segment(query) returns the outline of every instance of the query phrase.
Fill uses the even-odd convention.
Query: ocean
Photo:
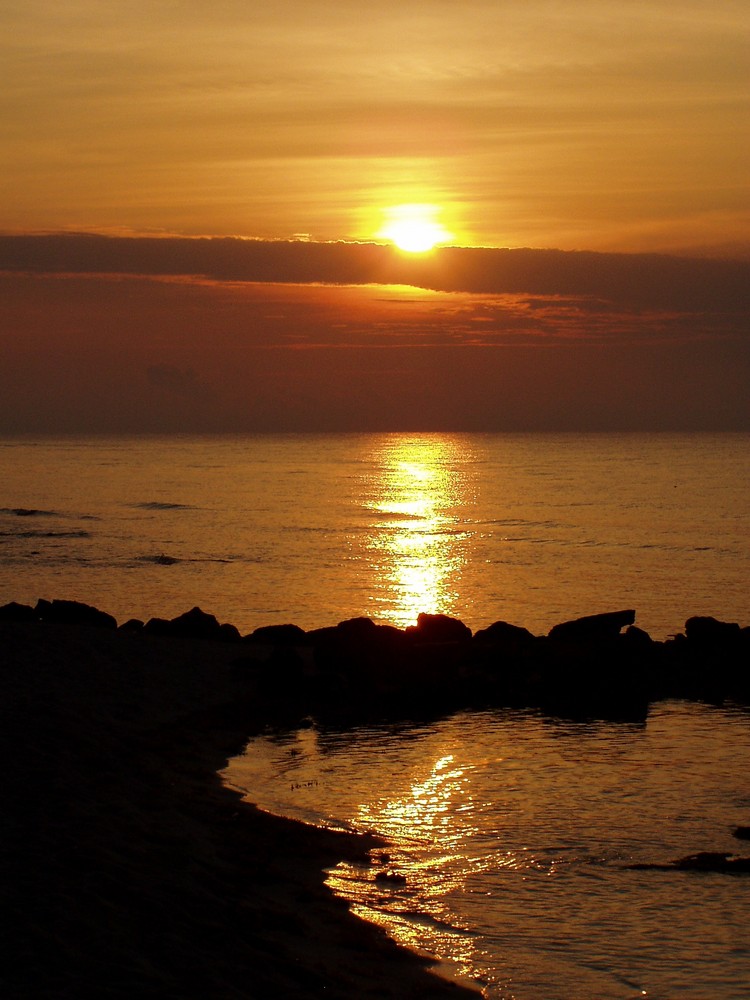
[[[34,440],[0,440],[0,601],[34,602],[40,597],[73,599],[95,604],[119,619],[176,616],[196,605],[246,632],[263,625],[293,622],[308,630],[360,615],[401,626],[414,622],[419,611],[455,615],[475,630],[502,618],[543,635],[559,621],[599,611],[635,608],[637,624],[659,640],[682,629],[688,615],[707,614],[747,624],[750,614],[747,583],[750,566],[750,435],[608,435],[348,434]]]
[[[173,617],[196,605],[247,632],[264,625],[292,622],[309,629],[361,615],[404,627],[422,611],[450,613],[475,630],[502,619],[543,634],[558,622],[596,612],[635,608],[637,624],[659,640],[682,630],[688,615],[705,614],[750,625],[747,579],[750,565],[750,435],[596,434],[588,435],[354,434],[32,440],[0,440],[0,602],[61,598],[89,602],[119,618]],[[738,1000],[750,996],[750,896],[746,876],[629,869],[632,863],[666,861],[702,850],[737,851],[730,827],[750,824],[750,713],[743,707],[667,702],[652,706],[645,724],[573,721],[502,709],[338,731],[311,724],[295,732],[258,736],[227,770],[226,779],[262,807],[311,822],[379,831],[391,841],[367,869],[339,865],[329,882],[358,912],[482,986],[488,1000]]]

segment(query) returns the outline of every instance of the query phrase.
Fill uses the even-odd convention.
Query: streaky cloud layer
[[[736,312],[748,309],[750,294],[750,261],[689,258],[657,254],[628,254],[517,248],[445,247],[423,255],[405,255],[389,245],[372,243],[250,240],[237,238],[123,237],[68,233],[48,235],[0,235],[0,270],[58,273],[123,274],[150,276],[198,276],[222,282],[358,285],[407,285],[435,291],[492,294],[573,295],[650,308]]]
[[[750,263],[661,256],[451,247],[421,256],[407,256],[385,245],[242,240],[235,238],[120,238],[71,233],[0,237],[0,434],[191,433],[394,430],[457,431],[750,431],[750,330],[747,323]]]

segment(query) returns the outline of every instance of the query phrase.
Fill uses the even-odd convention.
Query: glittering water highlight
[[[602,610],[635,607],[638,625],[661,639],[681,629],[688,614],[709,614],[746,623],[749,613],[747,583],[750,567],[750,435],[595,435],[358,434],[21,441],[0,441],[0,596],[32,604],[40,597],[75,599],[99,605],[119,619],[175,616],[197,605],[246,632],[262,625],[291,622],[310,629],[360,615],[403,627],[424,611],[450,613],[477,630],[501,618],[543,634],[559,621]]]
[[[750,954],[746,931],[750,908],[747,878],[723,874],[631,869],[633,863],[669,861],[702,850],[739,851],[730,829],[750,819],[750,793],[746,778],[750,754],[750,716],[745,710],[670,702],[654,706],[645,725],[604,722],[582,724],[516,711],[463,713],[430,724],[392,724],[339,732],[312,728],[254,739],[228,769],[225,777],[263,808],[310,822],[374,831],[388,838],[389,847],[375,850],[370,868],[341,864],[330,875],[331,887],[351,901],[355,912],[384,926],[399,942],[450,962],[494,1000],[675,1000],[740,1000],[750,979]]]

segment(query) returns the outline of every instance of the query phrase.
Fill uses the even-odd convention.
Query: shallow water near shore
[[[730,830],[750,819],[747,767],[750,760],[750,716],[746,709],[667,701],[651,707],[647,723],[572,722],[514,710],[461,713],[435,722],[392,724],[337,731],[311,727],[257,738],[228,767],[224,778],[262,808],[308,822],[374,831],[388,838],[390,847],[374,851],[370,868],[342,864],[330,873],[329,885],[351,902],[355,912],[384,926],[399,942],[450,962],[460,974],[480,985],[490,1000],[708,1000],[741,1000],[750,981],[750,884],[748,877],[711,873],[630,869],[628,864],[667,861],[700,851],[745,852]]]
[[[660,640],[682,629],[687,616],[704,614],[747,624],[750,565],[750,434],[333,434],[0,441],[0,603],[57,597],[92,603],[118,618],[174,617],[196,605],[247,632],[264,625],[293,622],[308,630],[360,615],[399,626],[412,624],[420,612],[440,612],[458,617],[475,631],[501,618],[543,634],[560,621],[601,611],[635,607],[638,625]]]

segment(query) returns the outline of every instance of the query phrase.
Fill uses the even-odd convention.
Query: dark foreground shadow
[[[2,908],[6,916],[2,976],[4,995],[13,998],[177,998],[191,1000],[252,998],[459,997],[463,991],[430,975],[426,963],[387,940],[379,930],[354,918],[323,884],[323,870],[344,858],[367,861],[367,839],[317,830],[260,813],[222,785],[217,772],[243,745],[257,708],[244,679],[231,668],[238,651],[229,644],[117,631],[96,626],[33,623],[0,625],[3,665],[0,674],[0,729],[6,739],[3,799]]]

